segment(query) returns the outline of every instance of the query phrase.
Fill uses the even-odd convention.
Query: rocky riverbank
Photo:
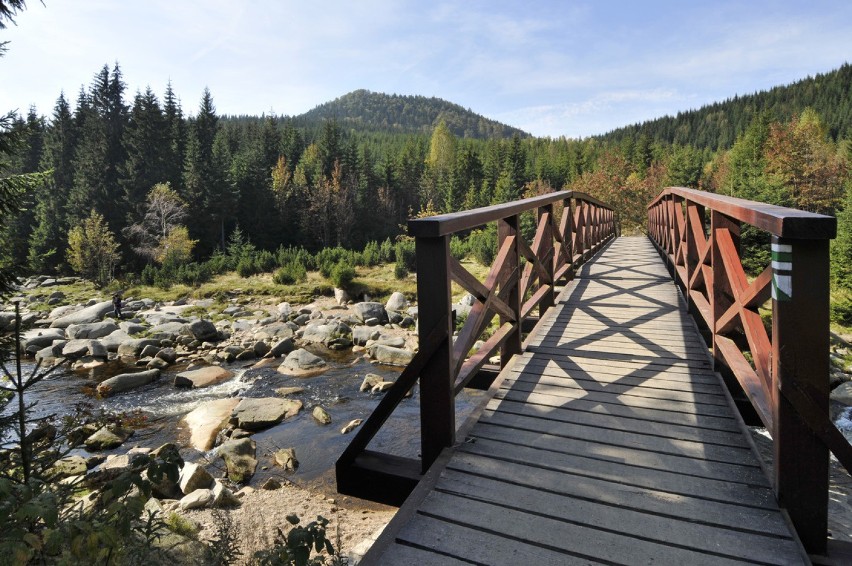
[[[233,379],[241,371],[266,369],[282,376],[309,379],[326,373],[337,355],[362,358],[385,367],[406,365],[416,353],[416,310],[401,293],[394,293],[386,303],[364,302],[340,304],[332,298],[318,298],[310,304],[298,306],[283,302],[271,306],[236,296],[225,306],[208,299],[160,304],[146,298],[126,299],[121,320],[113,316],[111,302],[95,297],[84,304],[67,304],[61,290],[18,296],[25,327],[22,351],[45,366],[66,359],[72,372],[88,378],[98,397],[105,399],[127,395],[156,386],[162,388],[165,379],[178,396],[180,391],[214,388]],[[200,536],[214,536],[215,526],[207,509],[222,508],[235,516],[246,556],[270,544],[286,513],[297,513],[309,522],[319,513],[332,520],[329,533],[336,532],[339,524],[343,549],[363,548],[375,533],[396,510],[334,495],[321,484],[298,486],[287,476],[298,468],[300,454],[293,446],[259,454],[253,435],[285,426],[299,413],[308,410],[317,427],[333,427],[338,435],[349,434],[361,421],[333,422],[327,407],[300,398],[303,387],[276,388],[265,397],[225,397],[203,401],[184,414],[180,425],[188,431],[187,442],[156,447],[131,446],[134,430],[116,425],[78,431],[84,436],[87,453],[74,454],[63,463],[65,476],[93,479],[127,469],[135,453],[172,450],[187,458],[177,484],[160,488],[150,505],[167,513],[177,512],[193,518],[203,527]],[[365,397],[380,395],[393,384],[386,371],[363,375],[359,389]],[[0,330],[9,331],[15,319],[9,308],[0,314]],[[259,468],[264,470],[262,481],[251,481]],[[100,455],[104,450],[113,451],[106,458]],[[264,511],[258,505],[275,507]]]

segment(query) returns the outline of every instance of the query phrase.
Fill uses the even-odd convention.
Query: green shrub
[[[355,277],[356,273],[353,267],[341,261],[334,266],[330,274],[330,279],[336,288],[345,288],[351,284]]]
[[[251,258],[245,257],[240,260],[236,266],[236,270],[239,276],[244,278],[249,277],[257,273],[256,268],[255,262]]]
[[[199,526],[186,518],[172,511],[165,519],[165,526],[171,531],[182,536],[192,539],[196,538],[200,528]]]
[[[379,250],[379,257],[380,263],[390,263],[395,261],[395,254],[394,247],[389,237],[380,244]]]
[[[453,236],[450,241],[450,252],[453,257],[458,260],[462,260],[468,255],[469,251],[467,242],[463,239],[457,236]]]
[[[845,295],[842,297],[832,300],[830,304],[830,317],[832,322],[846,326],[852,325],[852,298]]]
[[[488,228],[472,232],[468,237],[467,242],[470,253],[477,262],[484,266],[490,266],[493,262],[497,252],[497,236],[495,227],[489,226]]]
[[[295,515],[290,515],[285,518],[293,526],[286,535],[279,527],[273,546],[270,550],[259,551],[254,554],[254,563],[262,566],[299,565],[319,565],[326,564],[326,554],[332,558],[332,563],[346,563],[340,561],[332,544],[325,534],[329,520],[317,515],[317,520],[304,527],[299,526],[300,519]],[[312,550],[316,551],[320,555],[311,558]]]
[[[374,241],[370,241],[365,247],[362,253],[362,258],[364,266],[374,266],[381,263],[380,251],[379,244]]]
[[[396,263],[394,269],[394,274],[395,278],[400,280],[405,278],[408,274],[408,270],[406,269],[405,265],[400,263]]]
[[[273,276],[273,282],[277,284],[286,285],[293,284],[307,280],[307,271],[305,267],[297,261],[292,261],[277,270]]]
[[[396,263],[404,266],[407,271],[412,272],[416,271],[416,262],[415,243],[413,238],[404,238],[397,241],[395,249],[395,257]]]

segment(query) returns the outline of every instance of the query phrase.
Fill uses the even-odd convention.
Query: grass
[[[200,529],[198,525],[178,514],[172,511],[166,518],[165,521],[166,527],[171,531],[186,538],[195,539]]]

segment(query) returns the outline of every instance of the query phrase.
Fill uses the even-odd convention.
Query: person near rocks
[[[120,293],[115,293],[113,296],[112,301],[114,308],[114,314],[116,318],[120,319],[124,318],[122,317],[121,308],[122,298]]]

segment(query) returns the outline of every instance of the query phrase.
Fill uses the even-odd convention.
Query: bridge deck
[[[775,502],[771,488],[718,378],[712,371],[708,353],[684,309],[676,289],[652,245],[644,238],[619,238],[596,260],[584,267],[530,339],[527,351],[501,373],[502,383],[460,445],[433,468],[368,555],[365,563],[386,564],[659,564],[799,564],[807,561]]]

